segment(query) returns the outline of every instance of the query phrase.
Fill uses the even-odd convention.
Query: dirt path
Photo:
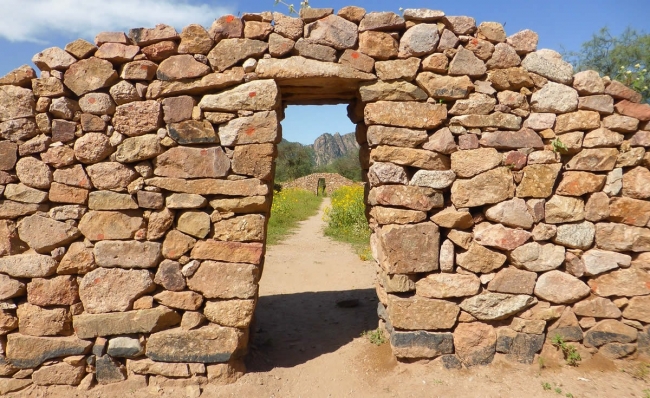
[[[551,358],[545,362],[550,367],[542,370],[537,363],[528,366],[508,362],[498,356],[492,365],[453,371],[444,369],[438,361],[422,362],[407,365],[396,362],[393,358],[388,344],[377,347],[360,335],[363,331],[377,328],[376,295],[372,286],[375,272],[373,263],[360,261],[349,246],[331,240],[323,236],[322,210],[330,201],[323,203],[319,214],[301,223],[300,228],[281,244],[269,247],[260,286],[260,297],[253,329],[253,347],[247,359],[248,373],[233,384],[225,386],[206,385],[200,397],[357,397],[361,398],[394,397],[549,397],[593,398],[598,397],[631,397],[648,398],[642,391],[650,388],[649,384],[620,371],[613,362],[598,358],[586,361],[578,368],[558,367]],[[81,392],[69,387],[29,388],[12,397],[198,397],[198,386],[161,387],[147,386],[143,379],[135,378],[129,382],[97,387],[89,392]],[[344,300],[358,300],[358,306],[343,309],[336,303]],[[640,363],[627,364],[629,373],[640,371]],[[544,390],[542,383],[547,383],[551,390]]]

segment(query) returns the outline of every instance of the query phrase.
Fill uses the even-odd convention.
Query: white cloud
[[[232,6],[212,6],[205,4],[192,4],[185,0],[0,0],[0,38],[15,42],[48,42],[51,35],[76,36],[92,39],[98,33],[104,31],[128,31],[128,29],[142,27],[152,27],[159,23],[163,23],[174,26],[179,32],[184,26],[194,23],[209,27],[214,19],[234,11]]]

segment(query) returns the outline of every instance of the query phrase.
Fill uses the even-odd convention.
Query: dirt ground
[[[376,313],[377,299],[373,288],[374,264],[360,260],[347,245],[330,240],[322,235],[322,207],[320,213],[302,223],[297,231],[282,243],[268,248],[263,276],[260,285],[260,297],[253,329],[253,346],[247,360],[248,373],[233,384],[225,386],[205,385],[201,391],[201,397],[471,397],[637,397],[650,398],[650,385],[641,362],[615,363],[597,356],[585,361],[576,369],[560,365],[550,357],[545,360],[546,368],[541,369],[539,363],[531,365],[513,364],[498,356],[492,365],[460,370],[445,370],[439,361],[425,361],[409,364],[398,363],[392,356],[389,345],[374,346],[360,333],[377,328],[378,321]],[[80,391],[72,387],[30,387],[10,397],[196,397],[199,392],[197,385],[147,387],[143,377],[122,383],[96,387],[89,391]],[[340,307],[337,303],[346,300],[359,300],[356,307]]]

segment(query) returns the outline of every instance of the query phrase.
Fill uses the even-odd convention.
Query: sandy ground
[[[649,379],[643,380],[642,362],[616,363],[597,357],[584,361],[578,369],[561,366],[550,357],[545,360],[546,368],[541,369],[538,363],[531,365],[513,364],[498,356],[490,366],[459,370],[447,370],[437,361],[402,364],[393,359],[388,343],[377,347],[360,334],[377,327],[376,305],[377,299],[372,286],[375,272],[373,263],[360,261],[347,245],[330,240],[322,235],[322,207],[320,213],[302,223],[297,231],[282,243],[268,248],[254,327],[252,348],[247,360],[248,373],[233,384],[225,386],[206,385],[200,397],[525,397],[650,397],[642,391],[650,388]],[[143,379],[81,391],[68,387],[32,387],[10,396],[21,397],[174,397],[197,396],[197,387],[162,388],[146,387]],[[337,302],[357,299],[359,305],[349,308],[338,306]],[[548,383],[550,390],[544,390],[542,383]]]

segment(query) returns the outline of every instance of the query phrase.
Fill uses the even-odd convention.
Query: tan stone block
[[[395,147],[385,145],[381,145],[372,149],[370,155],[371,160],[377,162],[387,162],[405,166],[409,166],[429,170],[448,170],[450,167],[450,162],[447,156],[431,151],[419,149]]]
[[[75,386],[80,384],[82,379],[86,374],[85,366],[81,365],[73,365],[64,362],[46,366],[44,366],[37,370],[32,375],[32,380],[35,385],[45,386],[52,385],[66,385]]]
[[[202,211],[185,211],[178,217],[177,224],[177,229],[182,232],[200,239],[205,238],[210,231],[211,227],[210,216],[206,213]]]
[[[456,322],[460,309],[457,305],[449,301],[416,297],[408,298],[402,298],[392,295],[388,295],[388,314],[392,325],[397,328],[411,330],[427,329],[432,330],[450,329]],[[431,315],[436,313],[436,317]]]
[[[66,70],[64,77],[64,84],[79,97],[84,94],[110,85],[117,81],[118,76],[112,65],[109,61],[99,59],[99,58],[93,57],[76,62]]]
[[[624,197],[613,197],[610,200],[608,221],[617,222],[640,227],[646,226],[650,220],[650,202],[645,200],[641,200]]]
[[[573,172],[569,171],[564,173],[556,192],[560,195],[575,196],[581,196],[590,193],[596,192],[601,190],[605,183],[606,176],[583,172]]]
[[[25,203],[42,203],[48,201],[48,193],[46,192],[31,188],[23,184],[9,184],[5,187],[4,194],[5,198],[13,201]]]
[[[435,99],[451,100],[467,98],[473,88],[473,85],[469,77],[465,76],[456,77],[441,75],[429,72],[420,72],[416,78],[417,84],[426,91],[429,96]]]
[[[252,214],[232,218],[218,222],[213,225],[213,239],[227,241],[238,241],[242,242],[251,241],[262,241],[264,237],[265,223],[265,217],[262,215],[256,214]]]
[[[155,361],[170,362],[196,362],[203,363],[226,362],[247,343],[247,332],[239,329],[210,325],[192,330],[172,329],[152,334],[147,343],[146,355]]]
[[[152,80],[156,77],[157,64],[148,60],[139,60],[137,61],[129,62],[123,65],[120,73],[120,77],[125,80]]]
[[[268,43],[259,40],[236,38],[228,39],[224,39],[218,42],[213,49],[209,52],[208,57],[210,64],[214,70],[222,72],[227,69],[248,58],[260,58],[268,49]]]
[[[628,171],[623,175],[622,194],[625,196],[637,199],[645,199],[650,198],[650,172],[646,167],[639,166]]]
[[[154,300],[160,304],[167,307],[191,311],[198,310],[203,302],[203,297],[199,294],[195,292],[187,291],[178,292],[174,291],[163,291],[153,296]]]
[[[237,145],[232,156],[232,168],[234,173],[252,176],[261,180],[270,180],[273,168],[273,160],[277,154],[275,145],[271,144],[255,144],[251,145]]]
[[[66,253],[60,263],[57,269],[57,274],[84,274],[93,270],[96,266],[94,258],[93,249],[87,248],[83,242],[73,242],[68,248]]]
[[[499,252],[491,250],[479,244],[473,242],[470,243],[466,252],[458,254],[456,257],[456,261],[458,265],[467,270],[476,273],[489,273],[501,267],[506,262],[506,256]]]
[[[225,242],[208,240],[208,241],[198,241],[192,250],[190,257],[194,259],[205,260],[226,261],[241,262],[253,264],[260,264],[263,250],[263,245],[260,243]]]
[[[195,239],[182,233],[182,232],[175,230],[171,230],[166,236],[162,246],[162,255],[166,258],[176,260],[193,248],[196,241]]]
[[[257,291],[257,279],[259,275],[259,271],[257,267],[249,264],[226,263],[211,261],[204,261],[194,275],[188,278],[187,282],[190,289],[202,293],[205,298],[218,298],[227,299],[238,298],[245,299],[254,297]],[[217,281],[212,277],[216,273],[224,276]]]
[[[398,53],[398,41],[389,34],[384,32],[370,31],[359,33],[359,51],[377,60],[386,60],[397,57]]]
[[[7,357],[15,366],[25,369],[34,368],[49,359],[65,356],[84,354],[91,346],[93,342],[81,340],[75,336],[67,337],[40,337],[30,336],[18,333],[12,333],[7,338]]]
[[[576,302],[589,295],[590,291],[589,286],[577,278],[561,271],[553,270],[541,275],[538,279],[535,286],[535,295],[543,300],[558,304],[566,304]]]
[[[86,170],[94,187],[101,190],[126,191],[128,185],[137,178],[137,173],[128,167],[118,162],[102,162],[86,167]]]
[[[71,328],[71,317],[67,310],[63,308],[46,309],[28,303],[24,303],[18,306],[17,313],[19,320],[19,329],[20,333],[33,336],[53,336],[70,333]]]
[[[0,276],[0,300],[5,300],[7,299],[24,295],[26,290],[25,288],[25,284],[16,279],[14,279],[4,274]]]
[[[526,294],[531,295],[533,292],[535,284],[537,278],[537,274],[529,271],[519,270],[513,267],[508,267],[499,271],[489,283],[487,287],[488,290],[500,293],[517,294]]]
[[[231,180],[202,179],[194,180],[185,180],[173,178],[153,178],[146,180],[147,185],[154,186],[174,192],[190,193],[204,195],[250,196],[265,195],[268,193],[268,186],[257,179]]]
[[[5,335],[13,331],[19,327],[19,322],[18,318],[8,311],[0,310],[0,335]],[[4,361],[4,355],[3,360],[4,364],[6,364],[6,361]]]
[[[498,153],[496,149],[490,148],[481,148],[479,149],[458,151],[451,154],[451,168],[459,178],[468,178],[497,167],[502,162],[502,156]]]
[[[497,335],[493,326],[479,322],[473,322],[469,323],[460,323],[454,332],[454,347],[458,356],[466,366],[486,365],[492,362],[496,349]]]
[[[459,274],[432,274],[416,282],[416,295],[431,298],[446,298],[471,296],[478,293],[481,285],[479,278],[474,275],[469,274],[465,275]]]
[[[151,268],[157,266],[161,258],[161,244],[154,242],[122,241],[117,241],[103,240],[95,244],[94,251],[95,262],[102,267],[137,268]]]
[[[552,194],[556,179],[563,165],[559,164],[538,164],[525,166],[523,170],[524,174],[523,178],[516,191],[517,197],[547,198]]]
[[[61,222],[37,215],[34,215],[23,218],[18,224],[18,233],[21,240],[25,242],[32,248],[38,252],[49,252],[54,249],[65,245],[73,241],[80,236],[80,231],[73,226]]]
[[[215,199],[210,201],[210,205],[217,211],[240,213],[254,213],[265,212],[268,208],[269,203],[265,196],[249,196],[251,197],[235,198],[231,198]]]
[[[93,314],[97,314],[111,312],[122,312],[128,310],[132,307],[133,301],[145,293],[151,292],[155,289],[155,285],[149,272],[145,270],[131,270],[98,268],[86,274],[82,279],[79,288],[80,297],[86,313]]]
[[[285,55],[293,50],[295,43],[293,40],[284,37],[279,34],[275,33],[271,33],[269,37],[269,52],[271,56],[276,57],[280,57]]]
[[[452,206],[444,209],[431,217],[431,221],[444,228],[468,229],[474,225],[474,221],[470,212],[466,211],[458,211]]]
[[[176,41],[166,40],[146,46],[146,47],[141,48],[142,53],[150,60],[155,62],[159,62],[169,57],[177,54],[178,45]]]
[[[132,239],[137,231],[144,226],[144,221],[140,215],[136,212],[95,211],[90,211],[83,216],[79,224],[79,228],[86,238],[92,241],[96,241],[108,239]]]
[[[252,319],[255,306],[255,300],[208,300],[206,304],[204,311],[205,316],[209,321],[217,324],[223,326],[235,327],[240,328],[245,328],[249,326]]]
[[[393,208],[380,206],[373,206],[370,212],[370,214],[378,224],[382,225],[389,224],[407,224],[420,222],[426,220],[426,212],[420,211]]]
[[[193,54],[202,54],[207,55],[215,43],[207,31],[200,25],[196,24],[192,24],[185,27],[181,33],[180,36],[181,41],[178,48],[178,52],[182,54],[188,53]]]
[[[167,208],[164,208],[160,210],[155,212],[151,212],[148,222],[147,229],[147,240],[156,240],[162,238],[167,231],[172,227],[175,215],[174,212]]]
[[[76,304],[79,300],[78,285],[76,279],[71,276],[59,276],[48,279],[35,278],[27,284],[27,299],[30,304],[38,306],[67,305]]]
[[[176,95],[196,95],[210,92],[226,88],[237,84],[243,82],[244,72],[242,68],[233,68],[223,73],[212,73],[201,78],[193,79],[186,81],[166,81],[154,80],[147,88],[147,99],[155,99],[161,97],[166,97]]]
[[[37,78],[36,73],[31,66],[27,65],[23,65],[11,71],[4,76],[0,78],[0,85],[9,85],[25,87],[30,87],[31,80]]]
[[[197,78],[208,74],[212,71],[209,66],[197,61],[192,55],[186,54],[182,54],[169,57],[161,62],[158,67],[156,73],[158,79],[163,81],[174,80],[179,80]]]
[[[642,99],[642,95],[634,90],[619,82],[615,80],[613,80],[607,84],[605,89],[605,93],[617,99],[625,99],[630,101],[634,103],[640,103]]]
[[[230,169],[230,162],[223,151],[220,147],[212,148],[202,148],[176,147],[168,150],[155,158],[155,165],[154,174],[158,176],[181,178],[213,178],[224,177]]]
[[[128,138],[118,145],[115,155],[115,159],[119,162],[124,163],[129,163],[138,162],[156,157],[157,156],[164,152],[160,139],[154,134],[147,134],[139,136]]]
[[[434,208],[438,208],[443,207],[442,195],[431,188],[424,187],[393,185],[385,185],[372,188],[368,197],[368,203],[372,205],[393,206],[405,207],[412,210],[428,211]]]
[[[143,334],[177,325],[181,319],[180,315],[174,311],[164,306],[160,306],[153,308],[134,311],[95,314],[87,313],[73,316],[73,325],[76,333],[79,338],[88,339],[100,336],[106,336],[130,334],[142,333]]]
[[[459,179],[454,182],[451,191],[453,204],[458,208],[482,206],[482,205],[496,203],[506,200],[514,196],[514,183],[511,172],[508,168],[501,167],[479,174],[471,179],[463,180]],[[482,192],[480,196],[475,195],[476,192]]]
[[[377,259],[383,269],[389,274],[402,273],[430,272],[439,269],[439,227],[430,222],[416,224],[402,225],[384,225],[377,233],[378,242],[377,249]],[[426,249],[418,250],[410,250],[416,246]]]
[[[155,362],[148,358],[143,359],[127,359],[126,363],[127,369],[130,373],[145,375],[159,375],[169,377],[189,377],[190,375],[187,363],[173,363]]]
[[[121,210],[138,209],[138,205],[131,195],[117,193],[110,191],[94,191],[89,194],[88,206],[90,210]]]
[[[375,60],[371,57],[359,51],[352,50],[347,48],[340,57],[338,62],[345,65],[348,65],[363,72],[372,73],[375,66]]]
[[[558,115],[555,125],[555,132],[559,134],[571,131],[580,130],[592,130],[600,127],[600,116],[598,112],[581,110],[571,113]]]
[[[596,226],[596,246],[601,249],[615,251],[628,251],[641,252],[650,251],[650,229],[615,223],[598,223]]]
[[[162,209],[165,205],[164,197],[162,193],[155,192],[151,192],[139,190],[137,193],[137,202],[139,207],[147,209]]]
[[[530,232],[517,229],[507,228],[500,224],[492,224],[488,222],[483,222],[476,225],[474,229],[474,241],[486,246],[495,247],[498,249],[510,251],[515,249],[525,243],[531,236]]]

